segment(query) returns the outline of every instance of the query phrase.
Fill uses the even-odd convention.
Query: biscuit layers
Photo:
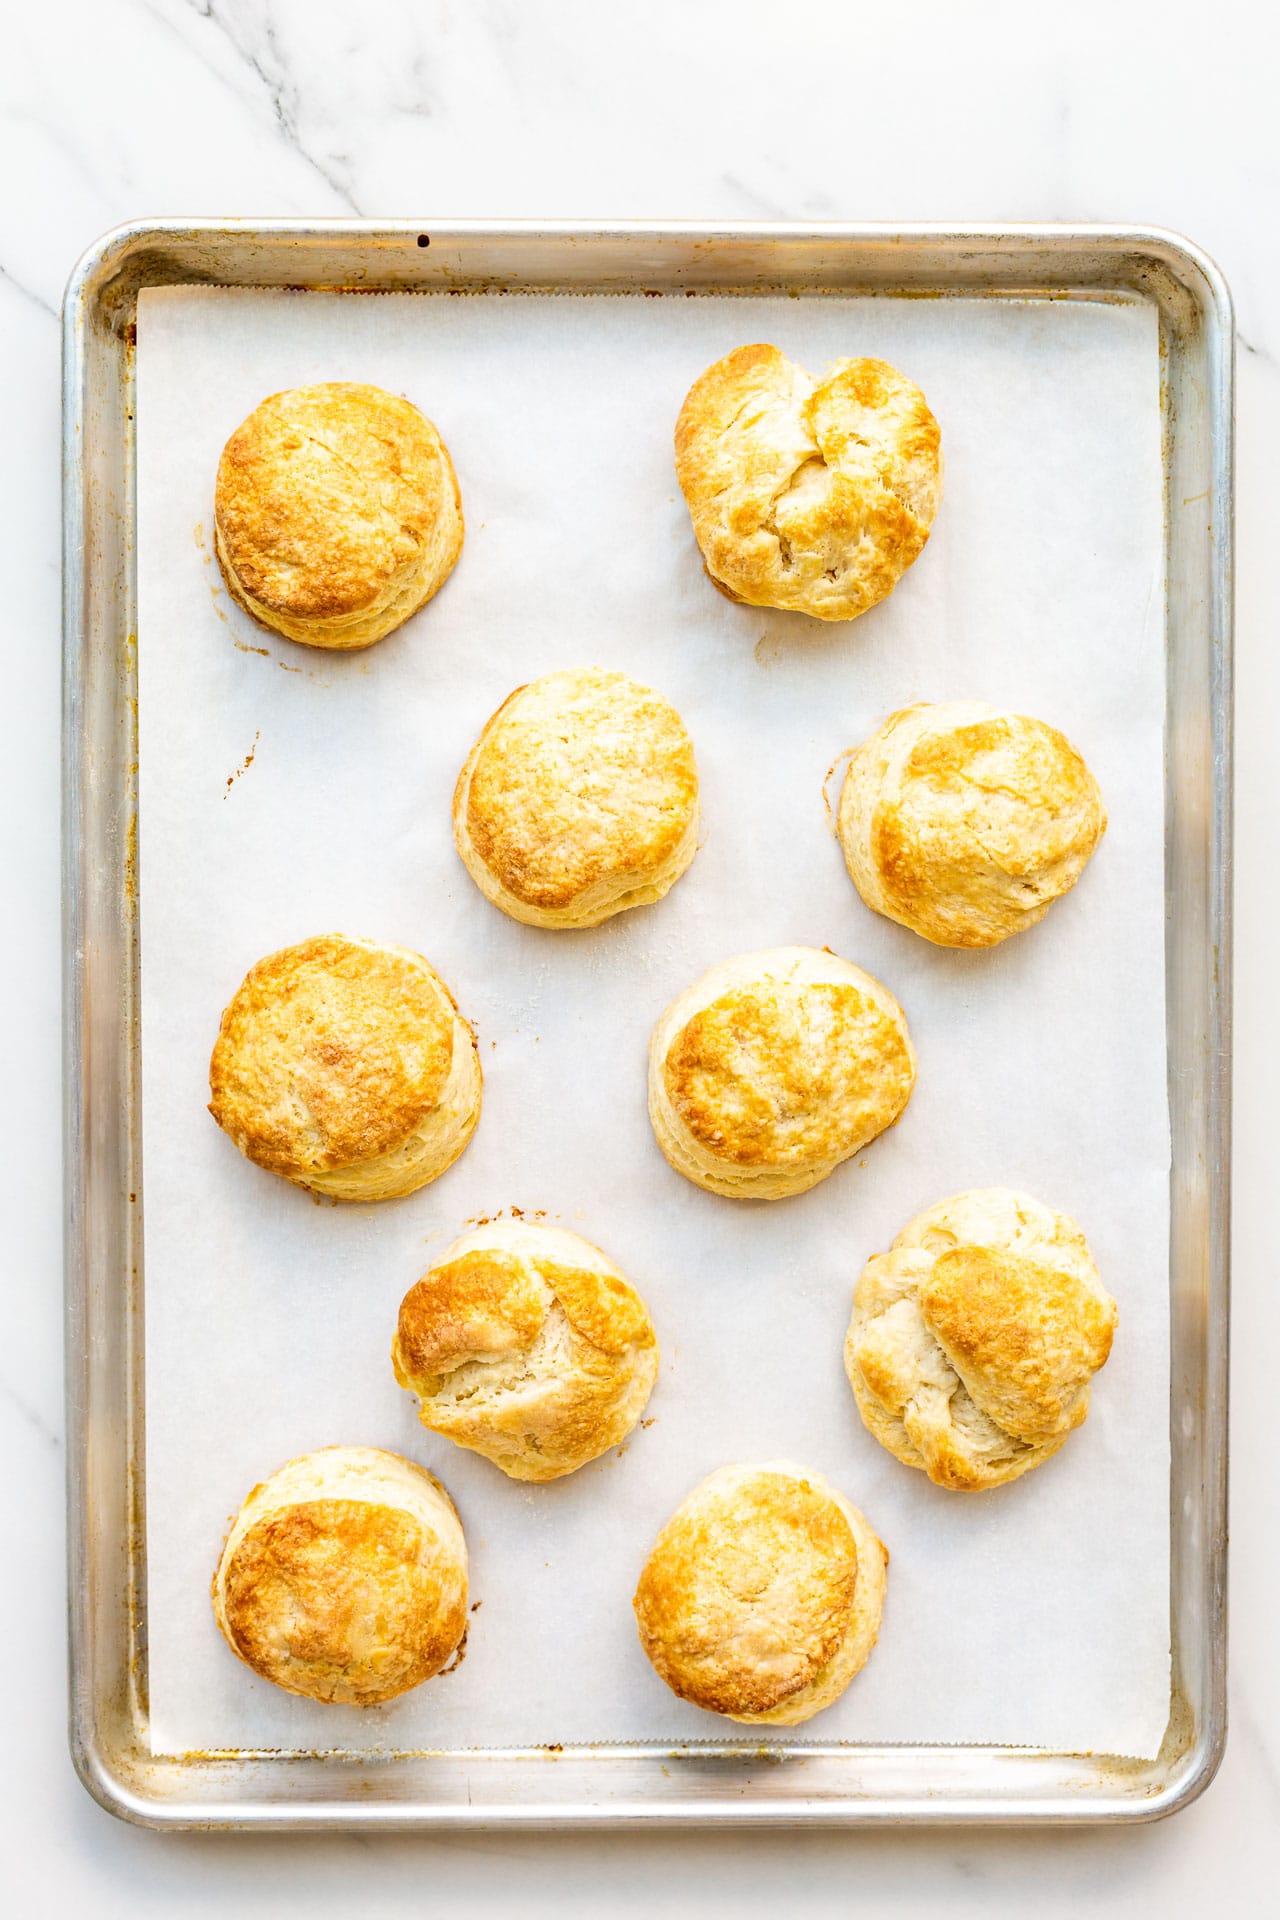
[[[266,398],[231,435],[220,458],[215,489],[215,551],[231,595],[257,622],[300,643],[347,650],[368,646],[396,628],[436,593],[459,558],[464,530],[459,490],[449,454],[436,429],[409,401],[374,386],[337,381],[279,393]]]
[[[915,1058],[902,1009],[889,991],[862,969],[824,950],[789,946],[736,957],[713,968],[671,1004],[655,1026],[650,1046],[649,1111],[657,1142],[671,1165],[703,1188],[729,1197],[776,1198],[807,1191],[897,1120],[908,1102],[914,1081]]]
[[[291,1461],[250,1493],[231,1527],[214,1577],[212,1593],[216,1621],[233,1652],[260,1675],[290,1692],[331,1703],[372,1706],[416,1687],[440,1670],[464,1638],[467,1619],[467,1554],[462,1529],[449,1496],[433,1476],[398,1455],[365,1447],[331,1447]]]
[[[375,1200],[408,1194],[439,1176],[462,1152],[479,1118],[482,1078],[474,1039],[445,984],[423,957],[407,949],[334,934],[316,937],[266,957],[252,968],[224,1013],[210,1064],[211,1113],[249,1160],[312,1191],[347,1200]]]
[[[1091,1379],[1109,1355],[1117,1317],[1116,1304],[1103,1288],[1082,1232],[1069,1217],[1011,1189],[982,1189],[957,1195],[924,1211],[897,1236],[889,1252],[870,1259],[857,1281],[845,1352],[846,1371],[863,1421],[876,1439],[905,1464],[921,1469],[939,1486],[976,1491],[1009,1482],[1052,1456],[1088,1415]]]
[[[850,875],[866,904],[935,943],[960,948],[989,947],[1043,919],[1053,901],[1076,883],[1107,827],[1106,813],[1096,781],[1078,752],[1060,732],[1038,720],[976,701],[917,705],[893,714],[853,755],[842,787],[837,826]]]
[[[832,1703],[864,1665],[878,1637],[885,1587],[886,1551],[861,1514],[820,1475],[783,1461],[756,1467],[737,1465],[720,1469],[694,1489],[661,1531],[641,1575],[633,1603],[642,1647],[658,1673],[679,1697],[735,1720],[778,1725],[798,1724]]]
[[[675,437],[677,474],[708,574],[732,599],[797,611],[828,621],[852,620],[889,594],[926,544],[942,490],[939,428],[919,388],[889,364],[876,359],[841,359],[817,382],[774,345],[743,345],[701,374],[682,406]]]
[[[541,1482],[567,1475],[624,1439],[640,1417],[657,1375],[658,1349],[650,1317],[638,1293],[599,1249],[567,1230],[499,1220],[461,1237],[408,1293],[401,1305],[392,1356],[398,1383],[420,1396],[423,1425],[486,1457],[514,1479]]]
[[[688,867],[697,848],[698,779],[692,744],[678,713],[660,694],[621,674],[588,667],[549,674],[513,692],[484,727],[456,783],[453,808],[455,842],[461,859],[487,899],[517,920],[540,927],[583,928],[662,897]]]

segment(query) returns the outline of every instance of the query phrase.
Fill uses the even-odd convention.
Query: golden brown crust
[[[460,498],[449,454],[434,426],[409,401],[373,386],[338,381],[279,393],[265,399],[228,439],[219,463],[215,493],[215,551],[233,597],[261,624],[308,644],[344,648],[367,646],[403,622],[439,589],[455,564],[464,537]]]
[[[793,1724],[831,1703],[865,1662],[877,1636],[883,1593],[885,1552],[862,1518],[821,1476],[782,1463],[756,1468],[723,1468],[694,1489],[661,1531],[640,1577],[633,1603],[642,1646],[657,1672],[679,1697],[736,1719]]]
[[[252,968],[224,1014],[211,1063],[212,1112],[254,1162],[289,1177],[369,1159],[389,1149],[435,1105],[448,1076],[453,1046],[453,1020],[430,973],[396,951],[361,945],[334,935],[313,938],[264,958]]]
[[[660,898],[687,867],[696,848],[698,779],[692,744],[678,713],[661,695],[621,674],[590,668],[552,673],[514,691],[486,724],[458,779],[454,799],[454,837],[461,858],[487,898],[517,919],[541,926],[591,926],[619,911]]]
[[[898,1236],[889,1254],[873,1256],[858,1280],[845,1352],[846,1369],[865,1425],[896,1458],[925,1471],[935,1483],[957,1490],[976,1490],[1006,1483],[1052,1456],[1087,1415],[1091,1379],[1109,1355],[1118,1310],[1100,1282],[1083,1236],[1074,1222],[1024,1195],[998,1188],[965,1193],[931,1207]]]
[[[402,1303],[391,1358],[398,1383],[419,1396],[422,1424],[485,1456],[517,1480],[546,1481],[570,1473],[623,1440],[639,1419],[656,1379],[659,1349],[642,1298],[599,1249],[566,1230],[499,1220],[462,1237],[406,1295]]]
[[[264,1677],[295,1692],[312,1690],[298,1685],[299,1669],[324,1672],[325,1699],[384,1700],[411,1688],[438,1671],[456,1645],[466,1618],[436,1613],[440,1584],[422,1564],[423,1533],[417,1522],[401,1512],[367,1508],[353,1502],[323,1501],[297,1506],[260,1522],[246,1535],[226,1583],[226,1628],[242,1658]],[[384,1613],[412,1622],[372,1683],[352,1675],[353,1651]],[[277,1625],[280,1616],[293,1616],[296,1623],[283,1639]]]
[[[921,704],[897,712],[853,755],[843,785],[837,825],[850,874],[867,905],[939,945],[970,948],[991,946],[1041,920],[1055,899],[1074,886],[1106,829],[1106,814],[1096,782],[1080,754],[1062,734],[1042,721],[976,702]]]
[[[725,994],[689,1020],[670,1047],[663,1067],[667,1094],[689,1131],[721,1160],[744,1166],[778,1166],[844,1157],[882,1129],[885,1096],[879,1080],[869,1083],[864,1064],[866,1055],[889,1055],[889,1077],[903,1083],[910,1075],[905,1042],[892,1020],[855,987],[830,984],[804,986],[771,981]]]
[[[438,1481],[406,1461],[373,1449],[331,1448],[289,1464],[251,1494],[227,1541],[214,1581],[213,1597],[218,1624],[233,1651],[258,1674],[289,1691],[327,1702],[368,1705],[393,1698],[438,1673],[463,1638],[467,1620],[466,1555],[455,1512]]]
[[[909,1101],[916,1065],[902,1009],[882,984],[838,956],[812,949],[784,948],[740,957],[713,969],[668,1008],[655,1029],[650,1054],[650,1114],[659,1144],[674,1167],[710,1190],[736,1197],[778,1197],[813,1186],[896,1121]]]
[[[709,368],[696,380],[681,409],[675,436],[677,474],[707,571],[715,583],[736,601],[796,610],[827,621],[853,619],[887,595],[924,548],[941,492],[940,433],[920,390],[889,364],[872,358],[841,360],[817,383],[775,346],[758,344],[739,348]]]
[[[533,1343],[547,1318],[548,1291],[528,1262],[493,1248],[442,1261],[408,1291],[399,1310],[396,1350],[397,1366],[410,1378],[450,1371],[472,1359],[522,1351]]]
[[[1051,1265],[965,1245],[941,1252],[920,1288],[920,1305],[926,1322],[985,1413],[1028,1444],[1075,1428],[1087,1414],[1088,1393],[1082,1387],[1109,1358],[1115,1322],[1114,1302],[1074,1274]]]
[[[443,1171],[466,1143],[479,1115],[480,1072],[473,1038],[442,980],[422,957],[404,949],[333,935],[318,936],[263,958],[252,968],[225,1011],[210,1063],[211,1114],[253,1162],[294,1182],[347,1197],[380,1197],[412,1190]]]
[[[574,1332],[602,1353],[614,1357],[625,1354],[634,1343],[649,1348],[654,1344],[653,1330],[646,1307],[635,1289],[616,1270],[568,1265],[561,1261],[539,1260],[538,1271],[552,1291]]]

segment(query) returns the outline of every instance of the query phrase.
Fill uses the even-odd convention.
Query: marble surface
[[[1280,509],[1280,263],[1271,229],[1280,176],[1267,5],[1224,0],[1210,11],[1182,0],[1079,0],[1071,9],[1030,9],[1020,0],[921,0],[902,10],[850,0],[655,0],[626,11],[586,0],[45,0],[7,13],[0,73],[0,295],[6,698],[0,705],[0,800],[8,909],[0,961],[7,1087],[0,1154],[12,1196],[0,1379],[5,1567],[0,1599],[9,1704],[0,1783],[0,1893],[22,1914],[394,1914],[467,1902],[468,1913],[832,1912],[890,1901],[898,1915],[1010,1911],[1199,1914],[1208,1899],[1232,1915],[1266,1911],[1280,1861],[1280,1689],[1273,1624],[1277,1564],[1270,1354],[1280,1334],[1269,1212],[1277,1148],[1274,835],[1280,776],[1273,740],[1280,693],[1280,590],[1269,554]],[[1237,1065],[1231,1735],[1221,1775],[1198,1805],[1158,1827],[1112,1833],[396,1839],[155,1836],[123,1828],[92,1805],[72,1776],[64,1744],[58,1029],[58,305],[70,263],[101,230],[134,215],[339,214],[1133,220],[1181,228],[1216,256],[1236,292],[1240,333]]]

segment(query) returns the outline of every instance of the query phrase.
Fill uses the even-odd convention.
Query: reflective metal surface
[[[1233,325],[1229,295],[1214,265],[1175,235],[1137,229],[1083,228],[544,226],[281,221],[134,225],[105,236],[74,270],[64,306],[64,834],[70,1730],[73,1759],[90,1793],[120,1817],[158,1826],[411,1828],[610,1825],[1116,1822],[1157,1817],[1191,1801],[1211,1779],[1225,1741],[1225,1552],[1229,1175]],[[196,283],[367,289],[897,293],[1092,297],[1121,289],[1150,299],[1160,316],[1164,417],[1168,691],[1166,746],[1167,1025],[1172,1136],[1171,1611],[1174,1687],[1165,1747],[1153,1763],[989,1747],[752,1746],[732,1739],[673,1749],[630,1746],[372,1755],[229,1753],[152,1757],[147,1730],[142,1223],[144,1196],[137,1093],[139,986],[137,932],[133,349],[136,298],[141,287]]]

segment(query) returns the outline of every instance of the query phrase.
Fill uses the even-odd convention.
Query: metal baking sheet
[[[116,1811],[165,1823],[217,1824],[547,1822],[666,1820],[1115,1819],[1168,1811],[1207,1781],[1222,1741],[1220,1579],[1225,1307],[1225,1125],[1230,316],[1213,268],[1169,236],[1043,229],[981,234],[866,229],[776,230],[385,228],[332,227],[131,229],[96,248],[79,270],[68,299],[68,736],[69,974],[69,1297],[72,1434],[73,1741],[84,1776]],[[1157,1762],[1137,1763],[989,1748],[707,1745],[377,1755],[151,1757],[147,1723],[142,1402],[140,1393],[141,1195],[133,1086],[138,1016],[133,831],[132,319],[139,286],[209,284],[735,292],[1138,294],[1159,318],[1164,377],[1168,680],[1169,1078],[1174,1139],[1171,1234],[1174,1686],[1169,1737]]]
[[[724,1725],[654,1683],[627,1604],[645,1546],[692,1481],[726,1460],[796,1458],[831,1475],[884,1532],[895,1570],[875,1661],[813,1727],[755,1730],[760,1743],[983,1743],[1154,1756],[1169,1718],[1169,1138],[1165,1030],[1163,516],[1157,314],[1144,300],[482,294],[470,297],[180,287],[144,290],[137,308],[139,803],[149,1722],[152,1750],[459,1747],[716,1740]],[[852,1272],[933,1194],[992,1181],[1047,1195],[1080,1221],[1120,1300],[1121,1331],[1086,1427],[1064,1461],[984,1500],[949,1497],[867,1439],[840,1363]],[[947,427],[947,501],[923,564],[872,617],[836,631],[710,592],[671,467],[672,398],[737,338],[781,340],[803,365],[824,366],[850,343],[911,370]],[[312,927],[319,912],[335,926],[385,929],[428,952],[476,1025],[488,1088],[480,1132],[448,1177],[401,1205],[326,1208],[232,1154],[207,1114],[211,1014],[254,958]],[[230,605],[208,551],[209,481],[229,430],[263,395],[336,368],[422,399],[449,440],[472,525],[470,556],[429,611],[373,652],[341,658],[273,639]],[[208,1620],[209,1545],[267,1462],[338,1435],[374,1440],[426,1463],[450,1488],[469,1536],[475,1616],[461,1668],[377,1711],[305,1702],[237,1668]],[[845,1171],[791,1205],[735,1205],[671,1177],[644,1114],[642,1063],[661,1007],[716,959],[791,937],[849,955],[900,995],[923,1063],[908,1115]],[[388,1391],[386,1340],[402,1290],[465,1222],[515,1205],[599,1240],[644,1291],[663,1356],[646,1429],[589,1470],[535,1493],[419,1427],[410,1397]],[[1085,751],[1112,816],[1103,852],[1046,929],[985,954],[949,953],[868,912],[847,881],[821,791],[831,761],[906,700],[981,695],[1048,715]],[[661,686],[698,743],[705,828],[694,873],[657,908],[559,939],[484,909],[453,848],[449,795],[476,728],[513,685],[583,657]]]

